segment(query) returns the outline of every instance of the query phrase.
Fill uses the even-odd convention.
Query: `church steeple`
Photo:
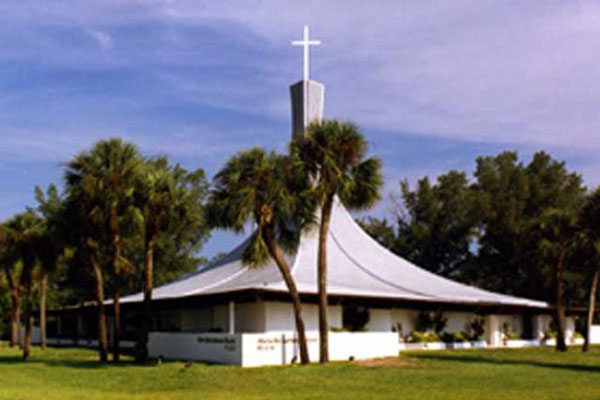
[[[292,138],[301,137],[306,127],[312,122],[319,121],[323,118],[324,104],[324,85],[316,81],[310,79],[309,50],[311,45],[319,45],[321,42],[317,40],[310,40],[309,35],[309,28],[305,25],[303,33],[303,39],[299,41],[292,41],[292,45],[299,46],[303,46],[303,79],[290,87],[292,118]]]

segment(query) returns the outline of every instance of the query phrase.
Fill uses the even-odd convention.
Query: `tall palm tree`
[[[257,226],[243,254],[243,260],[246,264],[257,267],[265,263],[269,258],[273,259],[278,267],[292,299],[300,353],[300,363],[305,364],[309,363],[309,357],[300,297],[289,265],[284,255],[284,251],[292,252],[297,250],[301,230],[309,226],[313,220],[314,208],[307,190],[308,180],[301,177],[289,158],[266,152],[258,147],[233,156],[214,177],[214,187],[210,195],[208,205],[209,225],[216,228],[231,229],[238,232],[243,230],[247,222],[252,220]]]
[[[46,349],[47,343],[47,319],[46,317],[47,303],[48,281],[49,275],[55,271],[57,266],[57,260],[59,255],[55,240],[56,236],[53,235],[47,226],[43,226],[38,243],[36,245],[36,253],[40,263],[39,290],[39,320],[41,343],[40,343],[42,350]]]
[[[136,353],[136,360],[142,363],[147,361],[148,355],[148,337],[152,322],[152,310],[151,306],[154,275],[154,258],[160,234],[169,235],[169,240],[185,240],[186,234],[191,233],[195,235],[204,230],[204,207],[202,201],[206,195],[207,187],[203,170],[189,172],[178,165],[170,167],[166,158],[160,157],[146,162],[136,182],[135,193],[135,201],[136,219],[144,235],[144,304],[138,346]]]
[[[148,351],[147,347],[148,337],[152,322],[152,313],[151,306],[153,286],[154,256],[157,238],[164,226],[168,221],[175,202],[176,192],[175,180],[165,157],[145,163],[136,181],[135,194],[135,203],[138,214],[138,221],[144,233],[144,246],[145,250],[144,263],[144,293],[143,312],[136,356],[137,362],[146,362],[148,357]]]
[[[582,351],[586,352],[589,348],[591,327],[593,323],[595,313],[598,283],[600,272],[600,186],[597,189],[587,196],[580,214],[580,223],[583,228],[584,234],[587,242],[589,242],[592,255],[587,258],[596,265],[592,265],[593,273],[590,285],[588,305],[588,313],[586,323],[585,339]]]
[[[46,311],[48,280],[49,275],[55,272],[57,267],[57,261],[65,246],[65,226],[63,218],[63,201],[55,185],[51,184],[48,188],[45,195],[39,186],[35,186],[35,197],[38,203],[38,210],[43,218],[43,229],[38,246],[38,256],[41,265],[40,278],[40,305],[39,309],[40,317],[41,349],[45,349],[47,344],[47,334]]]
[[[355,124],[332,120],[313,123],[307,129],[304,136],[293,141],[291,145],[291,153],[303,162],[313,181],[313,192],[317,198],[321,208],[320,217],[318,259],[319,321],[320,343],[320,363],[329,362],[328,342],[327,291],[327,237],[336,195],[348,209],[369,209],[380,197],[380,191],[383,184],[380,159],[373,157],[366,158],[367,142]]]
[[[132,144],[124,142],[120,139],[114,138],[96,143],[91,150],[81,153],[68,163],[66,174],[67,186],[79,186],[84,195],[96,200],[97,207],[91,211],[92,214],[101,215],[104,219],[110,238],[113,289],[112,290],[114,314],[113,319],[113,361],[119,361],[120,356],[121,318],[120,306],[121,286],[123,267],[128,264],[122,256],[121,229],[124,216],[129,212],[132,204],[134,183],[143,160],[137,148]]]
[[[19,284],[23,289],[25,297],[25,308],[24,312],[25,328],[25,336],[22,340],[23,350],[23,360],[29,359],[33,327],[32,322],[33,300],[33,271],[37,262],[37,250],[39,243],[42,226],[42,220],[32,210],[28,210],[15,216],[7,222],[7,226],[10,233],[9,240],[12,244],[11,249],[20,260],[22,264],[22,270],[19,279]]]
[[[73,262],[90,267],[95,285],[95,300],[97,305],[99,357],[103,363],[108,361],[108,338],[105,305],[104,286],[104,275],[100,260],[100,248],[103,238],[104,216],[98,210],[100,206],[97,198],[89,196],[81,185],[77,184],[66,186],[66,195],[63,212],[63,226],[68,228],[63,233],[66,243],[74,249]]]

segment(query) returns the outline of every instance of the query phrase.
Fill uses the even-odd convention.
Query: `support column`
[[[487,330],[486,335],[488,343],[492,347],[500,345],[502,340],[501,338],[501,334],[499,322],[498,315],[489,315],[487,319],[486,330]]]
[[[228,305],[228,322],[229,334],[234,334],[235,332],[235,303],[234,301],[230,301]]]

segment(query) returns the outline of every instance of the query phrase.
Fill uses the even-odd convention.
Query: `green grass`
[[[307,367],[282,367],[243,369],[236,367],[195,364],[187,368],[181,362],[169,362],[152,366],[138,366],[130,362],[114,365],[101,365],[96,362],[96,352],[79,349],[49,349],[43,352],[35,347],[31,360],[25,363],[21,362],[18,351],[0,347],[0,399],[107,399],[251,399],[417,399],[421,400],[436,399],[452,400],[487,399],[534,400],[555,399],[600,399],[600,348],[594,348],[589,354],[582,354],[579,348],[572,348],[567,354],[559,354],[548,348],[427,352],[413,352],[385,362],[367,366],[354,363],[333,363],[327,366],[312,365]]]

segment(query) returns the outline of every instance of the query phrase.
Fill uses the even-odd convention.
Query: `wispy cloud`
[[[113,40],[111,35],[103,31],[91,28],[84,28],[84,32],[96,41],[101,49],[105,50],[109,50],[113,44]]]

